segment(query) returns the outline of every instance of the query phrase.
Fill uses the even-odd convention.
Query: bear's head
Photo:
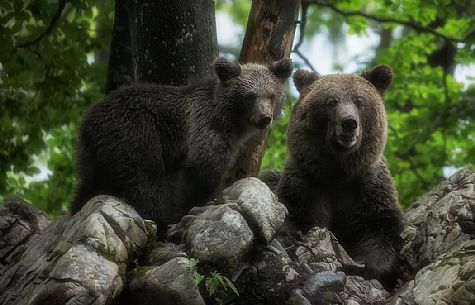
[[[308,157],[312,155],[316,158],[322,158],[328,161],[328,156],[337,161],[353,159],[351,163],[357,163],[365,166],[369,166],[380,159],[384,150],[387,134],[387,121],[383,97],[384,92],[389,86],[393,77],[392,69],[386,65],[380,65],[359,75],[353,74],[338,74],[321,76],[316,73],[300,70],[294,74],[294,83],[300,94],[300,99],[293,111],[288,133],[289,149],[293,155]]]
[[[287,58],[282,59],[268,66],[264,66],[259,64],[242,64],[229,62],[225,59],[221,58],[215,61],[214,68],[219,81],[215,95],[221,102],[226,109],[226,111],[230,110],[232,114],[232,120],[239,124],[259,129],[263,129],[269,125],[281,112],[283,101],[284,84],[291,74],[293,69],[291,60]]]

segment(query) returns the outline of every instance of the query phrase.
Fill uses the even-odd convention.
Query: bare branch
[[[309,4],[307,3],[302,3],[301,10],[301,19],[299,29],[299,39],[294,48],[294,50],[298,50],[304,41],[305,27],[306,23],[307,15]]]
[[[309,5],[308,3],[302,3],[301,12],[301,19],[299,29],[299,39],[292,51],[293,53],[297,54],[312,71],[315,72],[315,69],[308,59],[308,58],[303,55],[300,51],[299,49],[303,43],[304,41],[305,28],[307,16],[307,13]]]
[[[307,3],[307,5],[312,4],[328,8],[341,15],[347,17],[355,16],[359,16],[364,17],[368,19],[373,20],[379,23],[392,23],[404,25],[412,28],[418,31],[423,32],[429,33],[434,35],[445,40],[457,42],[464,42],[470,37],[475,34],[475,27],[468,32],[462,37],[457,37],[449,35],[439,32],[434,29],[416,22],[408,20],[404,20],[388,17],[372,15],[361,11],[347,10],[338,8],[336,5],[322,1],[318,0],[302,0],[302,6]]]
[[[43,38],[51,33],[58,22],[61,16],[66,4],[66,0],[59,0],[57,9],[54,14],[51,21],[48,26],[46,30],[44,32],[34,39],[28,42],[19,45],[18,48],[25,48],[37,43],[38,42],[42,40]]]
[[[309,60],[299,51],[301,50],[295,50],[295,48],[292,52],[299,56],[310,69],[314,72],[316,72],[315,68],[313,66]]]

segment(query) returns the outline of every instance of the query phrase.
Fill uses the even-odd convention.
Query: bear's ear
[[[381,95],[383,95],[385,90],[389,87],[392,81],[393,77],[393,71],[391,67],[383,64],[384,65],[378,65],[371,69],[362,73],[361,76],[367,80],[374,85]]]
[[[277,78],[283,82],[284,82],[289,78],[292,73],[293,69],[292,62],[290,58],[283,58],[278,61],[277,61],[270,65],[269,69]]]
[[[308,71],[306,70],[298,70],[294,73],[293,77],[294,83],[296,88],[301,95],[304,95],[309,90],[307,90],[310,85],[320,77],[317,73]]]
[[[237,77],[239,76],[241,72],[241,68],[239,64],[240,63],[234,63],[227,60],[223,58],[219,58],[214,61],[214,66],[215,72],[220,81],[224,82],[232,78]]]

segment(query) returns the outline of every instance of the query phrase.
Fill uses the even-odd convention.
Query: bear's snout
[[[337,120],[336,125],[336,132],[337,142],[342,146],[346,148],[351,148],[355,147],[358,142],[358,138],[360,134],[359,118],[357,110],[354,104],[345,104],[339,106],[336,112],[336,116]]]
[[[357,129],[358,123],[355,118],[351,115],[345,116],[342,120],[341,124],[344,131],[344,132],[348,133],[352,133]]]
[[[269,125],[272,122],[273,118],[273,108],[272,103],[270,100],[266,99],[261,99],[263,100],[257,100],[254,109],[253,113],[251,117],[251,122],[259,129],[263,129]]]

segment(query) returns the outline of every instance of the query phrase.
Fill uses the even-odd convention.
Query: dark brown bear
[[[78,187],[71,209],[72,214],[78,212],[88,199],[99,194],[113,195],[133,205],[142,217],[156,221],[162,234],[168,225],[177,222],[191,207],[203,204],[214,196],[227,169],[233,164],[239,145],[255,131],[266,127],[281,110],[284,83],[293,71],[290,59],[283,59],[267,67],[256,64],[239,65],[219,58],[214,64],[216,76],[188,86],[177,87],[148,84],[139,84],[123,88],[111,93],[102,101],[92,106],[85,115],[80,130],[77,151]]]
[[[326,227],[330,229],[353,258],[366,265],[366,278],[377,278],[387,289],[394,287],[396,279],[396,265],[398,261],[398,253],[402,246],[400,235],[402,228],[402,216],[398,203],[397,195],[383,153],[387,136],[387,121],[383,98],[383,94],[392,81],[392,71],[389,66],[381,65],[361,75],[332,75],[322,76],[306,71],[297,71],[294,75],[294,81],[297,89],[300,93],[300,99],[293,111],[288,130],[288,160],[276,188],[276,193],[289,210],[291,224],[304,231],[314,226]]]

